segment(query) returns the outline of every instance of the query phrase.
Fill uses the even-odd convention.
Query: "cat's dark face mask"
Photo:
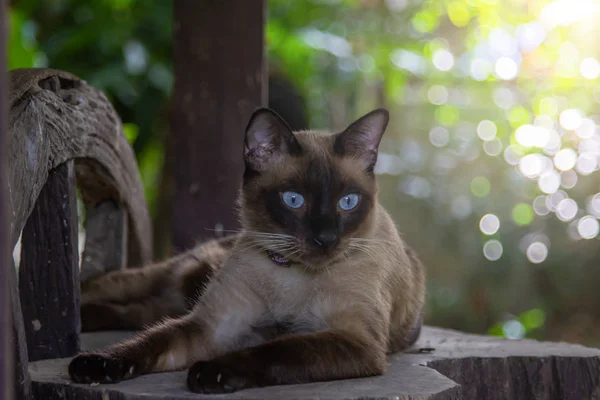
[[[281,118],[271,111],[263,109],[254,113],[247,128],[244,155],[246,168],[240,201],[240,213],[245,230],[256,240],[258,245],[278,257],[311,266],[325,265],[341,257],[349,256],[352,250],[364,245],[373,225],[375,200],[377,189],[373,170],[377,157],[377,148],[388,121],[388,113],[384,110],[376,110],[359,119],[342,132],[335,134],[304,132],[293,133]]]

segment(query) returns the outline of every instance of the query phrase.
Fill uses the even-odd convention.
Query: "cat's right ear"
[[[269,165],[280,160],[287,154],[299,154],[301,151],[300,145],[286,122],[277,114],[273,111],[267,108],[260,108],[253,113],[250,119],[246,129],[244,145],[244,158],[246,165],[254,171],[261,172],[267,169]]]

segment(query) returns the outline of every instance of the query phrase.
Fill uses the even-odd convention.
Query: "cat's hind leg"
[[[81,307],[81,328],[82,332],[88,332],[106,330],[140,330],[168,317],[178,317],[183,315],[189,311],[185,302],[180,297],[170,297],[165,294],[162,296],[151,296],[144,299],[123,304],[109,302],[91,303],[84,303]]]
[[[227,257],[227,251],[217,241],[209,241],[185,253],[159,263],[140,268],[135,268],[113,271],[85,282],[81,286],[81,306],[82,332],[111,329],[140,329],[165,317],[178,317],[189,311],[193,306],[205,287]]]

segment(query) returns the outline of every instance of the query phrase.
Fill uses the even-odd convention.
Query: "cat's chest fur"
[[[305,271],[302,267],[297,265],[285,266],[278,265],[265,258],[263,262],[255,264],[254,271],[253,288],[265,302],[267,311],[259,325],[270,326],[276,325],[280,334],[287,333],[297,333],[315,331],[327,328],[327,316],[331,310],[327,306],[327,296],[325,287],[329,283],[329,279]]]

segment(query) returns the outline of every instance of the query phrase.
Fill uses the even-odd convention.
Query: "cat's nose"
[[[326,249],[333,247],[338,243],[338,237],[336,233],[330,232],[322,232],[313,237],[313,241],[319,248]]]

